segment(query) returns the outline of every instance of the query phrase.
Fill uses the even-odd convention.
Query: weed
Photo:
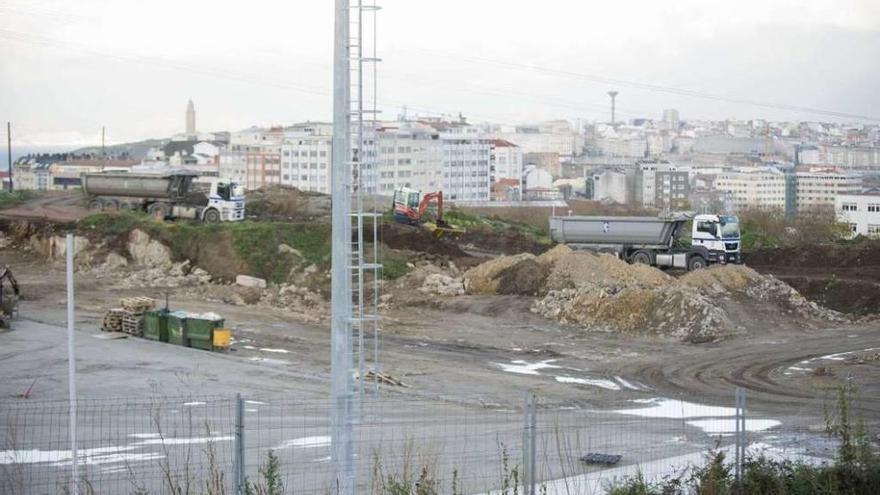
[[[7,191],[0,191],[0,209],[13,207],[25,202],[34,197],[34,194],[30,191],[22,190],[24,191],[15,191],[11,192]]]
[[[283,495],[284,489],[281,477],[281,467],[279,459],[272,450],[268,450],[265,463],[261,466],[259,471],[261,479],[258,483],[251,483],[249,479],[245,479],[245,491],[246,495]]]

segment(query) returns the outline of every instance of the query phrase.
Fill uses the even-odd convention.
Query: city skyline
[[[386,118],[393,117],[404,105],[417,114],[463,113],[473,121],[513,123],[554,119],[610,120],[606,91],[618,89],[618,120],[640,117],[659,119],[664,108],[678,108],[683,119],[858,120],[784,109],[789,105],[870,117],[880,116],[880,97],[873,90],[880,78],[871,66],[880,28],[880,8],[866,1],[793,3],[788,1],[742,3],[735,6],[705,6],[699,1],[660,6],[645,1],[618,6],[590,6],[568,3],[547,6],[537,19],[523,6],[488,2],[467,6],[453,2],[431,11],[416,3],[388,1],[377,38],[383,63],[379,73],[379,99]],[[277,16],[267,16],[259,1],[245,9],[211,8],[211,22],[197,22],[206,10],[201,4],[168,6],[174,16],[161,15],[166,9],[119,2],[84,2],[74,9],[55,2],[5,4],[0,36],[5,63],[0,69],[1,103],[19,145],[81,145],[95,143],[101,124],[108,127],[108,142],[115,143],[178,133],[180,102],[192,97],[201,107],[201,130],[232,130],[258,125],[329,119],[331,7],[323,6],[279,7]],[[57,71],[64,72],[66,85],[57,85]],[[287,19],[305,20],[290,31]],[[227,34],[219,42],[214,35],[218,30]],[[678,89],[697,92],[686,97]]]

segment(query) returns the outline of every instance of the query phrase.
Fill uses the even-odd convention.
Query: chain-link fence
[[[783,425],[779,420],[752,413],[741,415],[732,395],[729,405],[713,406],[659,398],[634,401],[619,410],[591,410],[545,406],[536,398],[525,398],[521,407],[506,408],[392,397],[368,397],[354,408],[353,443],[356,493],[411,493],[410,487],[432,488],[418,493],[515,493],[540,493],[581,494],[602,493],[609,482],[639,473],[651,480],[673,475],[701,462],[710,449],[725,452],[730,460],[736,459],[736,444],[777,457],[813,460],[833,456],[834,446],[815,424],[822,415],[822,407]],[[252,493],[336,494],[335,462],[331,455],[331,401],[288,397],[193,397],[80,401],[77,407],[77,459],[80,493],[185,493],[226,494],[244,493],[246,484],[253,486]],[[0,404],[0,426],[4,443],[0,452],[0,489],[4,493],[70,493],[73,455],[70,448],[67,403],[22,401]],[[283,486],[282,492],[267,490],[273,484]]]

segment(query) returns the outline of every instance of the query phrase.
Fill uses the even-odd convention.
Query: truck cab
[[[700,214],[693,217],[692,236],[692,247],[703,247],[709,251],[710,262],[727,263],[742,263],[740,250],[741,240],[738,217],[730,215],[720,215]]]
[[[208,207],[205,214],[212,209],[216,210],[221,216],[220,220],[225,221],[239,221],[244,219],[245,201],[244,188],[240,185],[234,182],[211,181],[208,197]]]

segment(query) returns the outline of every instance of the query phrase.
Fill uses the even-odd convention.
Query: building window
[[[880,204],[868,204],[867,207],[867,211],[870,212],[880,212]]]
[[[850,223],[849,226],[851,232],[853,233],[857,233],[858,228],[857,224],[853,223]]]
[[[842,206],[842,211],[858,211],[858,208],[856,203],[843,203]]]

